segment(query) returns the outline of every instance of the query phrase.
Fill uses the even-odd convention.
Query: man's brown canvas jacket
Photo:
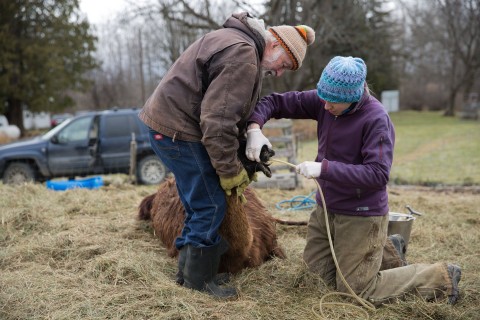
[[[230,177],[238,174],[243,167],[237,157],[238,139],[245,132],[246,122],[260,96],[262,76],[260,64],[265,46],[265,40],[259,32],[249,27],[247,21],[247,13],[233,14],[224,24],[224,28],[208,33],[187,48],[169,70],[143,108],[139,116],[145,124],[157,132],[172,138],[187,141],[202,141],[219,176]]]

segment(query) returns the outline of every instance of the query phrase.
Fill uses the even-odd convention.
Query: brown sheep
[[[257,267],[273,257],[286,258],[285,254],[278,244],[275,223],[295,225],[305,225],[307,222],[289,222],[272,217],[251,188],[247,188],[244,194],[247,200],[245,205],[241,204],[236,196],[227,197],[227,212],[219,232],[228,242],[230,246],[228,251],[222,256],[220,265],[219,272],[239,273],[243,268]],[[145,197],[142,201],[139,208],[139,218],[145,220],[151,219],[155,233],[160,238],[170,257],[176,257],[178,252],[174,244],[176,237],[180,235],[183,227],[185,212],[177,192],[175,181],[173,177],[161,184],[156,194]]]
[[[222,256],[218,272],[239,273],[245,268],[257,267],[273,257],[286,258],[284,251],[278,246],[275,223],[290,225],[306,225],[307,221],[294,222],[277,219],[270,215],[252,188],[248,187],[244,193],[247,200],[245,205],[241,204],[235,196],[227,197],[227,212],[219,232],[230,244],[229,250]],[[180,235],[183,227],[185,212],[177,192],[175,181],[172,177],[161,184],[157,192],[144,198],[140,204],[138,218],[144,220],[151,220],[155,233],[161,240],[163,244],[167,249],[167,254],[171,257],[175,257],[179,254],[174,244],[176,237]],[[398,255],[397,250],[389,237],[386,241],[381,270],[403,266],[406,262]]]

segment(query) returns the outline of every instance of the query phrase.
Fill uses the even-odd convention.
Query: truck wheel
[[[140,184],[151,185],[158,184],[164,180],[166,175],[166,167],[156,155],[145,156],[138,164],[137,171],[137,179]]]
[[[33,167],[27,163],[19,162],[14,162],[9,165],[5,171],[3,177],[3,184],[20,184],[30,182],[35,182],[35,172]]]

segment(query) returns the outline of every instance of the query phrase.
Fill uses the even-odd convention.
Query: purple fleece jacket
[[[388,213],[388,195],[386,189],[392,164],[395,136],[394,127],[385,109],[379,101],[369,94],[365,93],[354,109],[345,115],[335,116],[324,109],[325,101],[318,97],[316,90],[300,92],[289,92],[281,94],[272,94],[261,99],[250,118],[248,122],[256,122],[262,127],[271,118],[311,119],[317,121],[318,151],[315,161],[322,162],[321,176],[317,179],[321,187],[325,197],[327,209],[330,213],[364,216],[380,216]],[[316,202],[321,206],[321,198],[317,190]]]

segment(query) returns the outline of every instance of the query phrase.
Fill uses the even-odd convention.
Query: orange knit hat
[[[280,43],[287,53],[293,62],[293,66],[292,70],[296,70],[301,67],[304,58],[306,53],[306,47],[310,45],[314,42],[315,38],[315,32],[311,27],[304,25],[292,26],[283,25],[279,26],[275,26],[268,29]]]

